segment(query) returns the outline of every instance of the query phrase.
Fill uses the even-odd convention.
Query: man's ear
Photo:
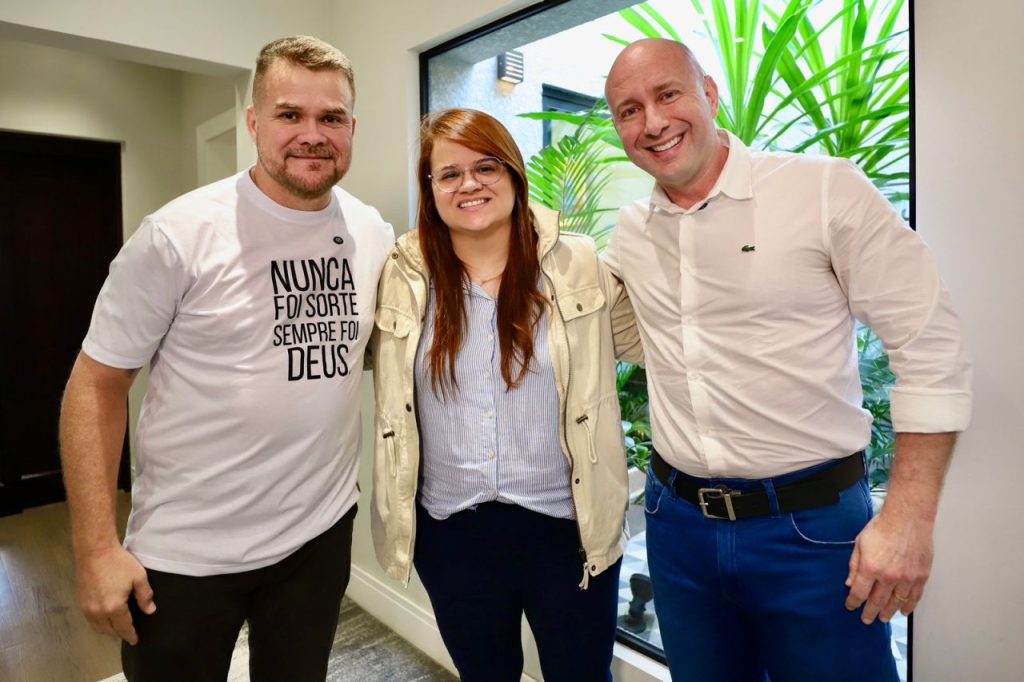
[[[351,134],[354,136],[357,120],[354,114],[351,119]]]
[[[717,114],[719,110],[719,93],[717,84],[711,76],[705,75],[704,78],[704,89],[705,95],[708,101],[711,112],[713,118],[717,117]]]
[[[254,109],[254,106],[250,105],[246,111],[246,117],[247,127],[251,138],[255,143],[256,139],[256,117]]]

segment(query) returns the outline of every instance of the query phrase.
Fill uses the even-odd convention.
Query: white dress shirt
[[[625,207],[604,259],[623,279],[634,306],[644,342],[654,446],[669,464],[693,476],[763,478],[791,472],[860,450],[870,442],[870,414],[863,409],[855,343],[855,317],[871,327],[884,342],[897,381],[891,396],[894,429],[906,432],[943,432],[964,430],[971,414],[970,362],[956,314],[926,246],[857,167],[846,159],[752,151],[732,134],[718,132],[729,147],[728,161],[707,199],[684,211],[656,187],[651,197]]]

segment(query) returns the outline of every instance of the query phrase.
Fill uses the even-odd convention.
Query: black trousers
[[[523,668],[521,624],[524,613],[535,639],[545,682],[609,682],[616,628],[620,559],[601,574],[590,578],[588,590],[579,589],[584,564],[579,552],[580,541],[575,521],[549,517],[514,505],[490,502],[437,522],[419,505],[414,565],[431,601],[440,632],[463,682],[519,682]]]
[[[340,603],[349,580],[353,521],[356,513],[355,506],[333,526],[275,565],[240,573],[198,577],[147,570],[157,609],[151,616],[142,613],[132,599],[130,606],[139,641],[134,647],[122,642],[122,662],[126,678],[131,682],[223,682],[227,678],[233,649],[242,624],[249,622],[250,678],[252,682],[322,682],[326,677],[328,659],[339,619]]]

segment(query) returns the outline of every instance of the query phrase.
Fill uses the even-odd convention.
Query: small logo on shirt
[[[747,253],[748,252],[754,252],[756,249],[755,245],[748,244],[741,247],[741,252]]]
[[[344,239],[339,236],[335,236],[334,235],[333,240],[335,244],[341,245],[344,243]]]

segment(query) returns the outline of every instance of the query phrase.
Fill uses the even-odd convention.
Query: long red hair
[[[424,118],[420,135],[420,154],[417,172],[419,195],[417,226],[420,246],[434,287],[435,313],[434,337],[427,355],[432,387],[443,392],[457,387],[455,367],[458,353],[465,338],[467,318],[464,302],[464,288],[468,283],[468,273],[453,249],[449,230],[438,213],[429,177],[435,140],[444,139],[505,162],[509,182],[513,183],[515,198],[512,214],[508,257],[497,299],[497,324],[501,362],[501,375],[509,389],[517,387],[528,370],[534,355],[534,329],[545,304],[545,298],[538,288],[539,266],[534,217],[528,206],[528,192],[524,162],[518,147],[506,128],[492,116],[476,110],[456,108],[438,111]]]

